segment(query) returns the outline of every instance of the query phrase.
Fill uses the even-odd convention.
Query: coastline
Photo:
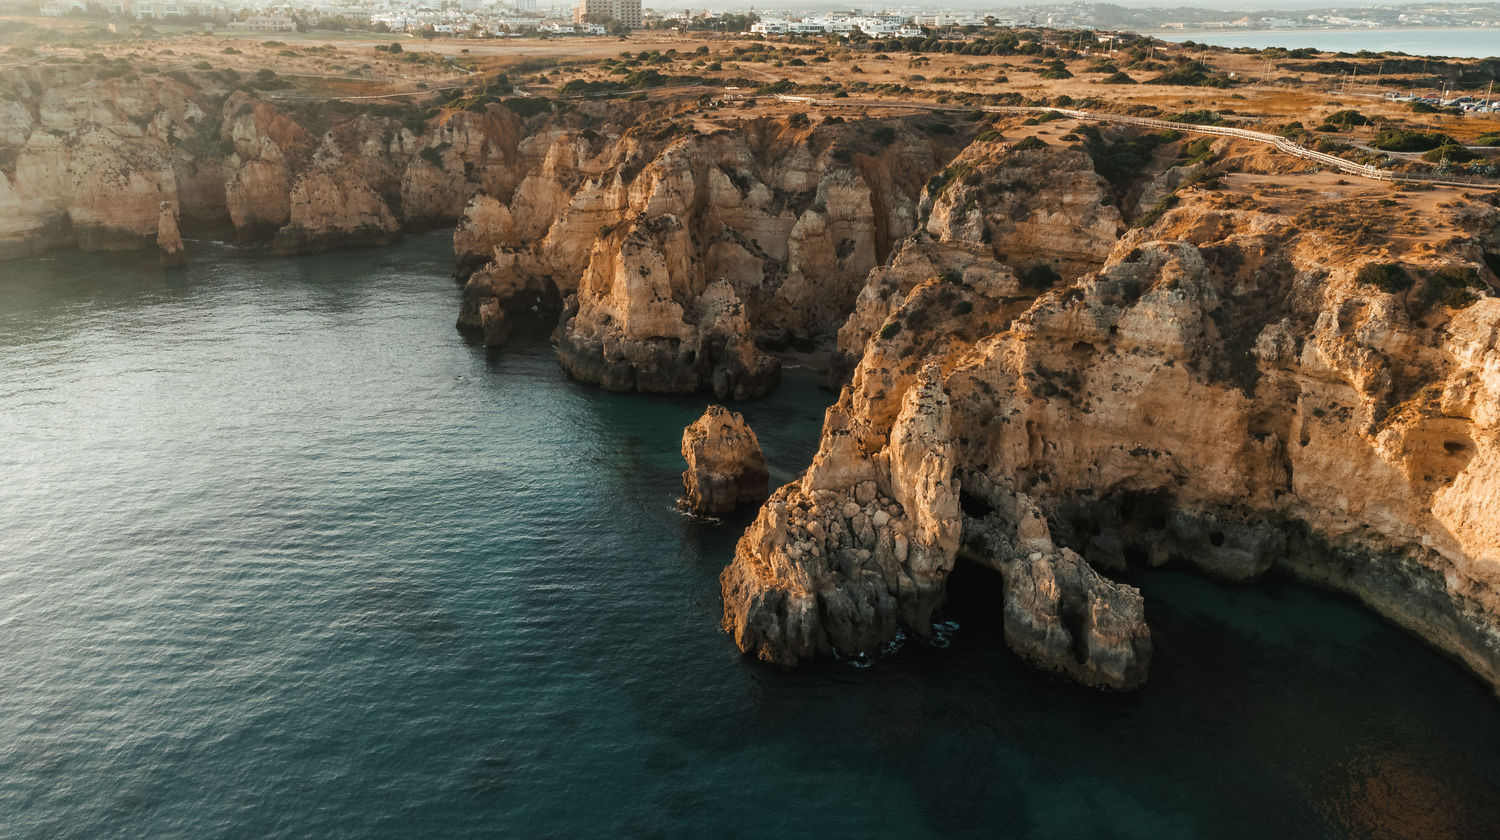
[[[1398,52],[1417,57],[1488,58],[1500,55],[1500,27],[1414,27],[1343,27],[1240,29],[1151,29],[1141,33],[1169,42],[1198,41],[1228,48],[1281,46],[1291,49],[1311,47],[1326,52],[1356,52],[1362,50],[1377,52]],[[1447,40],[1456,33],[1473,33],[1472,44],[1462,39]],[[1382,39],[1385,43],[1355,43],[1361,39]]]

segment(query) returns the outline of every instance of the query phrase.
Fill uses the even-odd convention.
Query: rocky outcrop
[[[611,389],[656,392],[708,391],[725,400],[763,395],[780,380],[776,349],[830,335],[843,323],[869,272],[924,220],[923,186],[964,143],[963,134],[931,134],[894,119],[871,125],[702,114],[690,103],[579,102],[522,120],[509,108],[477,101],[415,121],[416,105],[403,117],[327,104],[323,109],[274,102],[248,91],[212,92],[213,74],[142,75],[105,80],[43,64],[0,72],[9,117],[0,161],[13,161],[0,192],[0,250],[17,255],[68,241],[89,249],[143,247],[174,239],[159,210],[168,201],[185,233],[271,243],[280,254],[392,242],[402,231],[461,221],[455,233],[456,270],[467,282],[458,324],[492,345],[505,341],[513,314],[534,309],[563,313],[555,338],[562,363],[573,376]]]
[[[480,111],[447,111],[427,126],[415,154],[399,176],[400,186],[399,202],[408,228],[421,229],[451,224],[463,217],[466,205],[477,194],[509,196],[526,170],[522,149],[523,125],[512,110],[501,107],[490,107]]]
[[[1130,691],[1145,683],[1152,647],[1142,596],[1136,588],[1106,579],[1073,550],[1053,543],[1047,521],[1030,498],[991,485],[989,499],[995,502],[994,512],[980,519],[965,519],[967,557],[1000,573],[1004,583],[1004,632],[1008,647],[1034,667],[1060,674],[1089,686]]]
[[[685,496],[679,503],[683,509],[696,514],[711,516],[725,514],[744,504],[758,504],[767,497],[768,471],[765,458],[755,434],[741,415],[718,405],[711,405],[699,419],[685,428],[680,449],[688,467],[682,474]]]
[[[931,633],[933,612],[942,604],[942,581],[954,563],[961,529],[957,482],[952,479],[953,455],[948,399],[941,387],[938,366],[930,363],[907,393],[884,446],[870,450],[872,430],[834,408],[825,423],[824,446],[801,481],[777,490],[739,543],[734,563],[721,574],[725,627],[742,649],[772,663],[790,665],[810,656],[837,651],[854,654],[872,651],[893,638],[899,624],[922,633]]]
[[[1124,236],[1099,270],[1032,298],[1005,272],[988,279],[992,258],[959,241],[917,236],[870,278],[840,339],[855,355],[847,386],[829,413],[818,458],[802,480],[774,493],[723,575],[726,627],[745,651],[784,664],[827,649],[873,651],[900,627],[923,634],[946,583],[946,562],[908,584],[896,566],[879,576],[847,559],[843,542],[817,538],[809,526],[827,506],[815,493],[873,479],[875,493],[899,499],[898,480],[882,467],[914,393],[946,393],[953,473],[966,513],[967,555],[998,570],[1006,580],[1006,638],[1026,660],[1090,684],[1125,689],[1139,684],[1151,651],[1138,593],[1100,577],[1099,571],[1182,562],[1219,577],[1246,581],[1275,567],[1349,593],[1462,660],[1489,682],[1500,686],[1500,541],[1497,537],[1500,379],[1500,303],[1486,287],[1497,281],[1479,258],[1500,219],[1494,208],[1470,202],[1443,204],[1420,239],[1380,240],[1380,252],[1338,213],[1381,216],[1379,206],[1262,209],[1193,189],[1152,228]],[[1355,278],[1371,259],[1403,264],[1410,287],[1389,293]]]
[[[929,185],[921,204],[925,219],[919,230],[904,242],[888,264],[874,268],[856,298],[852,314],[839,329],[836,349],[825,381],[834,388],[847,383],[871,336],[884,327],[917,283],[936,275],[964,281],[1017,273],[1021,278],[1000,303],[1010,316],[1018,315],[1050,282],[1036,278],[1043,275],[1059,279],[1100,267],[1114,246],[1122,230],[1120,215],[1107,201],[1108,185],[1095,173],[1087,156],[1077,149],[1018,150],[1016,143],[980,139],[968,147]]]
[[[779,381],[779,364],[754,346],[743,306],[729,283],[720,280],[693,296],[682,285],[691,281],[690,239],[681,222],[672,215],[644,219],[596,245],[589,271],[577,294],[571,297],[556,336],[563,367],[576,378],[596,383],[609,390],[653,392],[693,392],[708,384],[719,399],[744,399],[765,394]]]
[[[365,183],[346,179],[331,171],[315,171],[301,178],[291,192],[287,223],[276,232],[273,242],[275,252],[284,254],[326,250],[333,247],[388,244],[400,237],[400,225],[382,198]]]
[[[456,222],[470,198],[481,190],[507,196],[526,167],[520,158],[521,120],[498,104],[443,112],[429,122],[352,112],[333,103],[309,110],[268,102],[242,90],[214,94],[215,74],[161,76],[149,71],[99,79],[90,67],[39,63],[0,72],[0,260],[67,244],[89,250],[149,248],[181,238],[182,231],[161,231],[161,224],[191,225],[193,232],[251,242],[270,242],[283,253],[390,242],[402,231]],[[164,201],[175,209],[170,223],[159,210]]]
[[[1094,171],[1092,161],[1081,146],[1049,146],[1037,150],[998,140],[972,143],[944,171],[939,181],[930,189],[924,231],[940,242],[990,246],[982,250],[1020,271],[1038,265],[1046,265],[1066,278],[1100,267],[1125,229],[1119,212],[1111,200],[1108,183]]]
[[[157,245],[163,266],[178,265],[185,261],[184,248],[177,223],[176,215],[170,203],[162,202],[157,228]]]
[[[876,149],[864,131],[842,123],[800,130],[781,120],[744,120],[740,130],[678,131],[674,126],[640,121],[609,143],[595,131],[540,134],[523,143],[523,157],[541,158],[508,196],[483,195],[470,202],[455,237],[460,272],[487,256],[488,263],[469,277],[460,324],[481,331],[486,311],[514,309],[556,296],[567,300],[555,339],[563,366],[575,377],[612,389],[657,392],[711,391],[722,399],[762,395],[778,381],[778,363],[763,349],[833,332],[843,321],[866,275],[915,224],[922,184],[948,151],[910,130],[895,131],[895,141]]]

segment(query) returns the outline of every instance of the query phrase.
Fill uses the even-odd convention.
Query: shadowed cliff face
[[[401,231],[454,223],[475,192],[508,192],[520,170],[522,122],[508,109],[492,105],[480,112],[451,111],[426,121],[373,116],[345,103],[293,113],[241,91],[214,96],[167,77],[148,73],[100,80],[86,67],[39,65],[0,73],[0,91],[5,94],[0,135],[0,260],[63,245],[93,250],[148,248],[173,224],[193,234],[227,235],[248,242],[271,240],[278,252],[291,253],[393,241]]]
[[[656,116],[644,117],[617,138],[594,132],[558,132],[539,166],[529,171],[508,199],[486,194],[473,200],[455,237],[461,267],[489,261],[468,280],[461,324],[476,328],[491,344],[503,340],[505,311],[550,298],[567,300],[555,338],[563,364],[575,377],[615,390],[678,392],[710,389],[723,399],[761,395],[777,383],[777,365],[761,349],[832,333],[843,322],[866,276],[917,224],[922,185],[952,151],[897,121],[886,127],[890,137],[874,141],[871,125],[834,123],[798,128],[786,120],[750,119],[735,124],[697,123],[686,115],[667,123]]]
[[[805,477],[775,494],[742,542],[723,580],[726,627],[744,650],[781,664],[829,650],[873,651],[902,627],[926,635],[954,558],[962,553],[1004,575],[1006,639],[1026,660],[1091,684],[1129,689],[1143,681],[1150,648],[1138,594],[1092,572],[1180,561],[1222,577],[1247,580],[1276,567],[1345,591],[1457,657],[1492,684],[1500,685],[1500,480],[1500,303],[1484,285],[1493,279],[1478,257],[1495,242],[1500,214],[1479,200],[1440,204],[1420,236],[1384,239],[1377,248],[1322,211],[1260,208],[1193,190],[1152,228],[1129,231],[1099,270],[1029,300],[986,264],[976,271],[972,240],[915,237],[871,278],[840,338],[840,349],[854,358],[851,379],[827,417],[821,450]],[[804,510],[837,508],[867,481],[893,500],[891,541],[907,550],[861,552],[862,542],[808,527]],[[952,460],[947,484],[913,476],[892,451],[914,402],[933,406],[930,451]],[[1403,264],[1410,288],[1389,292],[1355,278],[1375,258]],[[962,541],[929,542],[920,563],[910,560],[923,516],[962,533]],[[962,504],[932,505],[936,491]],[[853,592],[862,609],[844,608]]]

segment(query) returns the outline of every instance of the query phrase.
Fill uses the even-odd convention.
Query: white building
[[[288,32],[295,31],[296,25],[294,20],[286,17],[268,16],[254,16],[237,25],[237,28],[246,29],[254,31],[281,32]]]
[[[72,11],[86,11],[87,5],[83,0],[48,0],[41,7],[41,15],[49,17],[62,17]]]
[[[578,0],[574,13],[574,21],[581,23],[592,18],[597,19],[610,18],[619,22],[632,29],[640,28],[642,19],[641,0]]]
[[[913,37],[923,35],[922,30],[905,24],[905,18],[893,15],[855,16],[829,16],[807,17],[793,20],[767,18],[750,26],[751,34],[812,36],[826,34],[848,35],[857,30],[872,38]]]

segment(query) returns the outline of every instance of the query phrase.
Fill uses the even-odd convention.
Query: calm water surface
[[[720,631],[717,577],[745,521],[713,525],[677,516],[680,431],[704,400],[610,395],[566,381],[536,325],[499,353],[464,345],[452,328],[459,292],[447,277],[448,239],[439,233],[387,249],[288,260],[206,247],[189,267],[167,273],[127,256],[75,256],[0,265],[0,838],[834,837],[1493,837],[1500,820],[1500,702],[1458,667],[1340,599],[1281,582],[1233,590],[1173,571],[1143,577],[1157,648],[1150,686],[1132,697],[1098,694],[1025,670],[1003,649],[989,577],[956,577],[956,631],[945,649],[912,642],[868,669],[830,662],[786,673],[747,663]],[[776,396],[742,406],[767,448],[775,479],[789,480],[812,454],[826,394],[795,369]]]
[[[1375,52],[1396,51],[1415,56],[1443,56],[1477,58],[1500,56],[1500,28],[1447,29],[1387,28],[1377,29],[1290,30],[1233,31],[1213,30],[1190,32],[1151,32],[1153,36],[1169,41],[1191,40],[1219,46],[1264,48],[1269,47],[1301,48],[1310,47],[1326,51],[1355,52],[1366,50]]]

